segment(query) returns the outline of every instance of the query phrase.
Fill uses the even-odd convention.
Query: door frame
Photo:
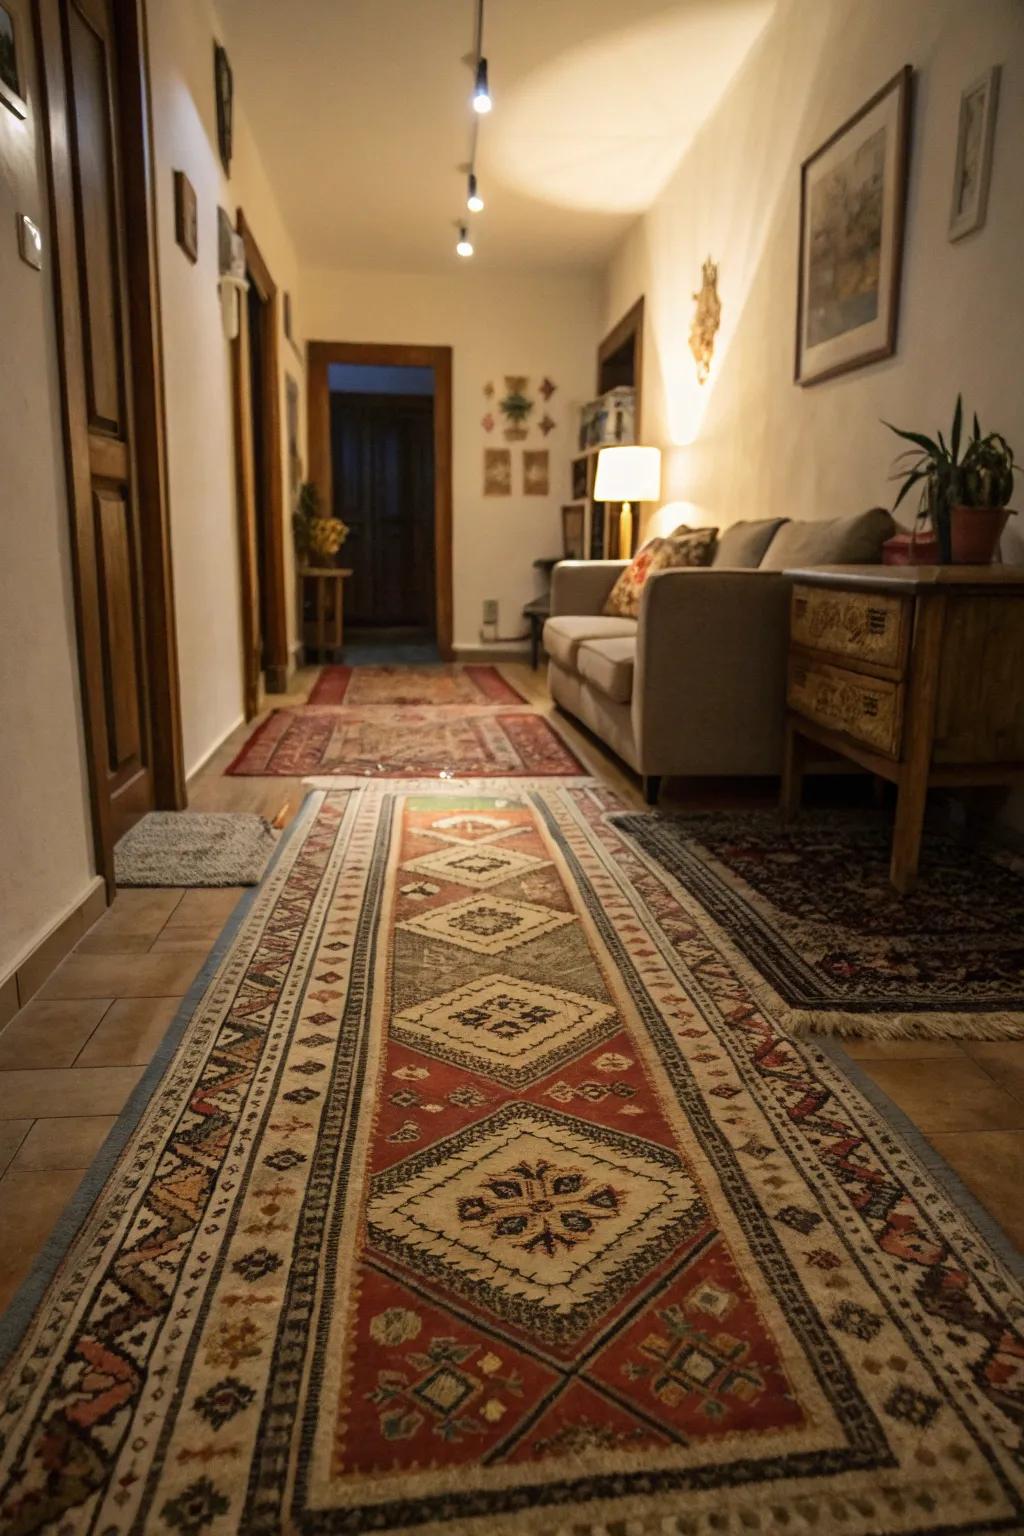
[[[287,691],[289,664],[284,538],[283,462],[281,436],[281,374],[279,352],[279,292],[241,206],[237,211],[237,231],[243,242],[248,274],[262,303],[263,361],[261,388],[265,435],[265,467],[268,484],[263,502],[263,539],[267,589],[265,593],[266,630],[261,644],[257,522],[258,506],[252,474],[252,420],[247,321],[240,298],[239,330],[232,346],[233,407],[236,451],[236,486],[240,544],[245,718],[250,721],[259,710],[260,677],[263,673],[267,693],[279,693]]]
[[[602,371],[604,363],[631,341],[635,397],[635,441],[641,442],[641,420],[645,299],[642,295],[603,339],[599,345],[597,355],[597,393],[602,393]]]
[[[135,460],[134,491],[141,547],[139,551],[144,591],[144,664],[150,717],[154,804],[160,809],[184,809],[186,802],[167,470],[166,427],[152,125],[145,0],[112,0],[118,54],[114,66],[118,93],[125,230],[125,280],[131,348],[131,412]],[[42,109],[39,115],[46,149],[58,366],[71,540],[72,578],[95,860],[111,900],[114,892],[113,830],[107,780],[107,708],[103,677],[98,574],[96,564],[88,432],[86,375],[79,325],[81,302],[70,147],[71,127],[59,0],[37,0],[34,11]]]
[[[435,625],[438,650],[445,661],[452,660],[453,622],[452,554],[452,347],[441,346],[325,341],[310,341],[307,345],[307,400],[308,476],[318,490],[325,510],[333,506],[332,468],[328,371],[330,363],[430,367],[434,374],[434,537],[435,561]]]

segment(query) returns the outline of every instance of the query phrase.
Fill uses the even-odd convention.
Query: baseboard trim
[[[199,773],[203,770],[236,729],[245,724],[244,714],[240,714],[232,724],[195,765],[188,770],[186,776],[186,790],[190,786]]]
[[[84,893],[73,901],[36,940],[30,942],[0,982],[0,1029],[39,991],[50,975],[107,908],[106,883],[98,875],[92,877]]]
[[[502,642],[489,644],[457,645],[453,647],[454,660],[489,661],[516,661],[529,658],[530,652],[529,642]]]

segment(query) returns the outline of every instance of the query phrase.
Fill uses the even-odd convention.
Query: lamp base
[[[633,516],[631,504],[627,501],[622,503],[618,526],[618,558],[628,560],[632,558],[633,531]]]

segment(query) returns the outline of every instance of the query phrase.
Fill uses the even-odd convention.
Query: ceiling
[[[219,1],[237,92],[304,265],[425,272],[451,268],[475,117],[469,106],[476,0],[231,0]],[[496,269],[580,268],[603,263],[621,233],[658,193],[699,127],[721,96],[774,8],[771,0],[487,0],[484,39],[495,110],[479,121],[478,178],[487,209],[472,220],[477,264]]]

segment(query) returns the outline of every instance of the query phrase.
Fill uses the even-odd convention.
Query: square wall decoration
[[[197,196],[194,188],[184,171],[176,170],[174,176],[175,233],[177,243],[194,264],[198,258],[198,217]]]
[[[808,386],[892,355],[896,347],[908,165],[913,68],[907,65],[824,143],[801,167],[800,232],[795,380]]]

